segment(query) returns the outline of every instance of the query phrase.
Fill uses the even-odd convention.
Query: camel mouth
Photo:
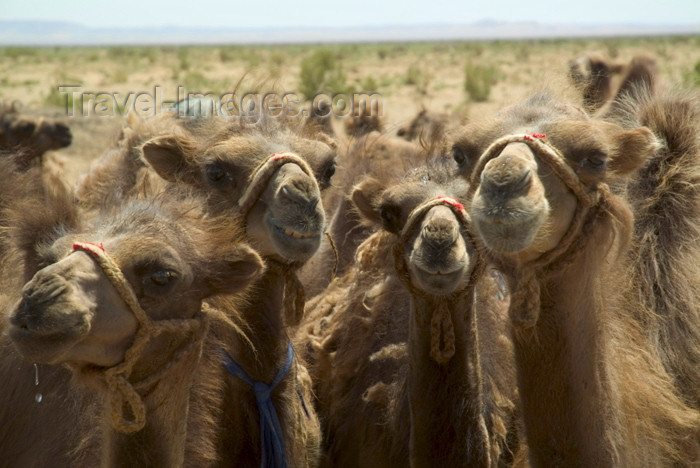
[[[490,250],[505,253],[517,253],[525,250],[532,245],[546,221],[549,213],[549,206],[545,197],[538,203],[534,203],[525,197],[499,202],[490,199],[478,193],[473,202],[471,211],[472,223],[480,237]]]
[[[412,274],[416,282],[416,286],[420,287],[424,291],[432,295],[441,296],[448,295],[454,292],[462,283],[469,266],[466,260],[461,262],[456,262],[452,265],[434,269],[428,269],[424,266],[420,266],[412,262],[410,266]]]
[[[17,325],[10,323],[9,330],[9,335],[19,353],[26,359],[34,362],[48,364],[55,364],[59,363],[62,356],[85,336],[86,330],[76,329],[66,330],[50,333],[44,331],[38,332],[29,328],[25,325]]]
[[[521,219],[516,222],[511,221],[507,223],[497,218],[493,219],[485,218],[474,216],[472,222],[480,237],[489,249],[496,252],[507,253],[517,253],[525,250],[533,244],[538,235],[547,216],[535,215],[525,219]]]
[[[19,352],[28,359],[38,362],[51,364],[67,350],[83,339],[90,331],[90,324],[86,319],[87,315],[79,311],[72,313],[65,313],[60,305],[44,307],[34,297],[31,301],[24,298],[16,305],[8,321],[9,335]]]
[[[62,147],[66,147],[71,145],[72,143],[72,137],[71,133],[63,134],[65,133],[60,133],[57,138],[58,144]]]
[[[273,245],[278,255],[285,259],[295,261],[306,261],[317,251],[321,243],[322,230],[317,230],[301,231],[288,226],[284,226],[268,217],[266,221]]]

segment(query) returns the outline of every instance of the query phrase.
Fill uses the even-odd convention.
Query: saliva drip
[[[38,367],[36,363],[34,363],[35,374],[34,385],[38,387],[39,383],[39,378]],[[43,399],[42,393],[38,392],[35,395],[35,401],[40,404]]]

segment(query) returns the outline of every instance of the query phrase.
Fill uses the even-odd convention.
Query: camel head
[[[37,157],[49,150],[54,150],[69,146],[72,141],[72,135],[68,126],[59,122],[52,122],[42,117],[37,121],[18,116],[20,115],[14,113],[3,116],[0,122],[0,148],[9,150],[22,149],[28,151],[28,156]]]
[[[199,148],[190,141],[178,136],[157,137],[143,145],[144,157],[161,177],[169,181],[185,183],[206,194],[211,210],[218,213],[239,214],[244,217],[248,239],[260,254],[286,262],[304,262],[314,254],[320,245],[326,222],[321,196],[322,191],[328,187],[335,170],[335,145],[327,138],[307,138],[283,125],[272,127],[275,122],[258,127],[251,127],[227,133],[215,143]]]
[[[468,194],[468,184],[461,178],[455,177],[456,169],[449,161],[434,161],[429,166],[411,171],[403,181],[388,186],[370,177],[366,178],[355,187],[351,196],[354,203],[363,216],[388,231],[397,235],[397,255],[402,256],[408,272],[412,286],[430,295],[444,296],[465,288],[469,283],[477,254],[473,240],[468,231],[468,218],[460,202]]]
[[[622,177],[641,167],[659,146],[651,131],[644,127],[628,130],[607,122],[590,119],[578,109],[563,105],[545,93],[504,110],[490,126],[484,126],[474,136],[472,150],[481,150],[482,154],[471,175],[474,191],[470,212],[477,232],[491,251],[510,256],[520,261],[529,261],[554,248],[568,231],[577,209],[589,198],[594,205],[597,187],[617,177]]]
[[[59,237],[40,249],[45,266],[23,287],[21,299],[11,313],[9,334],[23,357],[35,362],[68,365],[81,376],[88,378],[97,370],[114,366],[122,362],[137,333],[142,326],[129,302],[134,300],[152,323],[164,320],[188,320],[200,314],[203,300],[213,295],[234,293],[244,288],[259,276],[263,267],[260,257],[247,245],[239,241],[240,232],[225,222],[196,215],[194,206],[166,207],[165,202],[134,203],[94,221],[93,227]],[[148,345],[159,346],[153,353],[153,366],[160,359],[168,359],[180,343],[166,332]],[[107,254],[113,269],[108,268],[90,249]],[[115,277],[123,278],[128,294],[115,283]]]

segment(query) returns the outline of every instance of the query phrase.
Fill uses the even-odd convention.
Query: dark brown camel
[[[569,76],[574,85],[581,90],[583,98],[583,106],[587,112],[604,114],[615,110],[615,101],[620,97],[644,88],[655,90],[657,83],[658,68],[654,59],[647,56],[635,56],[627,63],[620,63],[611,61],[598,54],[593,53],[582,55],[570,61],[569,66]]]
[[[633,230],[631,209],[624,200],[610,193],[605,182],[634,171],[659,149],[656,139],[647,127],[628,129],[595,119],[543,92],[500,112],[492,123],[473,128],[475,149],[480,141],[489,145],[474,166],[471,178],[475,190],[470,211],[475,226],[488,249],[488,255],[507,275],[512,293],[510,314],[513,321],[518,380],[531,463],[536,466],[690,466],[700,461],[700,421],[698,413],[684,404],[658,358],[658,344],[650,341],[634,315],[640,305],[624,291],[625,280],[635,271],[625,255]]]
[[[20,169],[25,170],[33,166],[41,165],[43,156],[47,151],[60,149],[69,146],[72,141],[72,135],[68,126],[59,122],[52,122],[42,117],[38,119],[21,114],[14,105],[0,112],[0,151],[8,151],[22,155],[16,160]]]
[[[517,437],[514,424],[515,384],[512,350],[508,329],[507,301],[497,300],[497,287],[491,275],[484,275],[485,269],[470,233],[470,222],[460,203],[452,198],[465,196],[469,185],[455,176],[456,166],[443,160],[410,171],[405,180],[381,183],[368,177],[356,187],[351,197],[364,217],[384,229],[371,235],[357,250],[356,262],[323,293],[308,304],[309,319],[299,331],[299,340],[307,343],[318,406],[324,425],[325,466],[341,467],[360,466],[497,466],[512,459]]]

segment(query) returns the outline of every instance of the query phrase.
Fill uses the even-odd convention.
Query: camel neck
[[[178,467],[183,465],[184,459],[190,394],[196,370],[200,360],[201,350],[199,346],[193,346],[179,359],[170,366],[160,379],[151,385],[140,388],[136,384],[138,393],[142,397],[146,410],[146,423],[142,430],[126,434],[112,428],[109,414],[106,415],[107,426],[102,465],[104,467],[112,467],[125,466],[136,467],[167,466]],[[142,448],[149,447],[148,451]]]
[[[531,460],[535,466],[548,466],[556,463],[567,466],[614,466],[613,452],[608,439],[611,409],[611,399],[604,366],[606,350],[601,324],[604,320],[602,307],[601,286],[603,272],[600,266],[605,255],[597,251],[596,242],[587,242],[588,250],[559,271],[534,276],[539,284],[540,310],[533,327],[515,327],[514,334],[517,374]],[[607,243],[601,243],[600,248],[608,249]],[[518,315],[523,312],[510,310]]]
[[[253,287],[247,303],[241,310],[243,321],[246,325],[246,333],[251,342],[252,346],[241,346],[233,357],[254,381],[268,382],[273,377],[286,353],[289,340],[284,325],[284,298],[285,280],[284,273],[276,268],[268,268],[262,277]]]
[[[473,289],[447,301],[455,335],[455,353],[445,364],[439,364],[430,356],[431,346],[431,315],[440,305],[437,298],[412,294],[409,333],[409,343],[408,350],[410,366],[407,381],[409,405],[411,420],[410,453],[411,466],[422,467],[434,466],[436,459],[446,462],[446,466],[459,466],[467,461],[470,466],[488,466],[488,440],[483,414],[483,393],[478,345],[477,318],[473,312]]]

